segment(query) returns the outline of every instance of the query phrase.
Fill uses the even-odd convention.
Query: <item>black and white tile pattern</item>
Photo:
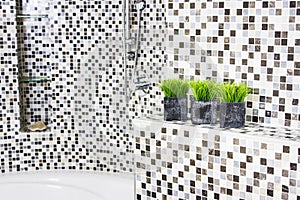
[[[294,128],[300,128],[299,102],[300,96],[299,25],[300,5],[298,1],[219,1],[147,0],[142,17],[141,47],[139,67],[147,72],[152,83],[150,94],[142,97],[139,92],[134,94],[130,102],[126,104],[124,87],[124,70],[122,52],[122,1],[89,0],[85,1],[52,0],[44,1],[34,0],[18,1],[6,0],[0,2],[0,51],[1,63],[0,128],[1,164],[0,168],[2,173],[33,170],[69,169],[92,170],[113,172],[124,171],[128,172],[132,171],[133,148],[132,121],[137,115],[143,117],[162,112],[162,95],[156,84],[162,79],[173,77],[192,79],[208,78],[220,81],[232,80],[245,82],[255,90],[246,101],[247,108],[246,119],[254,124],[256,131],[245,130],[244,136],[252,134],[260,138],[262,132],[273,139],[291,142],[299,141]],[[145,153],[158,145],[166,145],[166,150],[175,155],[163,160],[159,157],[150,160],[151,167],[145,177],[140,176],[141,192],[149,198],[158,198],[167,199],[171,194],[179,199],[207,198],[205,199],[238,196],[245,200],[255,194],[257,198],[299,198],[297,166],[299,162],[294,143],[280,144],[278,149],[271,143],[251,143],[248,150],[248,142],[236,136],[220,135],[208,141],[209,133],[204,133],[203,145],[208,148],[212,143],[217,149],[221,149],[220,145],[227,142],[228,149],[211,152],[204,148],[208,156],[204,158],[194,152],[200,151],[195,144],[190,147],[185,143],[179,143],[189,139],[190,130],[185,130],[183,141],[175,140],[169,135],[157,139],[154,131],[149,139],[141,135],[142,140],[146,140]],[[46,121],[50,129],[41,133],[20,133],[21,126],[33,123],[38,120]],[[21,76],[49,76],[52,82],[20,83]],[[17,14],[48,15],[44,18],[16,19]],[[136,33],[136,15],[133,1],[131,1],[133,10],[132,17],[132,34]],[[164,133],[180,134],[182,128],[165,127]],[[265,125],[285,127],[266,132],[259,126]],[[245,161],[249,167],[250,179],[242,176],[245,171]],[[211,174],[214,168],[220,169],[220,173],[215,180]],[[251,171],[251,167],[255,167],[253,163],[260,163],[260,170]],[[157,187],[155,192],[151,192],[149,181]],[[184,152],[181,160],[177,160],[179,152]],[[132,72],[132,63],[128,63],[127,69]],[[282,172],[276,171],[278,165],[282,167]],[[197,174],[189,178],[191,170]],[[199,183],[202,174],[205,182]],[[235,167],[229,169],[227,164]],[[269,182],[262,181],[266,177]]]

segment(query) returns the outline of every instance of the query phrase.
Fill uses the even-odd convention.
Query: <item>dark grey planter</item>
[[[192,99],[191,102],[191,120],[193,124],[198,124],[196,125],[203,124],[216,124],[217,118],[217,102],[215,101],[199,101]]]
[[[221,103],[220,106],[220,127],[223,128],[243,128],[245,125],[245,103],[243,102],[239,102],[237,103]]]
[[[182,121],[186,121],[187,119],[187,98],[170,98],[164,97],[164,120],[168,121],[177,120]]]

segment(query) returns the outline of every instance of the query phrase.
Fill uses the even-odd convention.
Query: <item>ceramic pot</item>
[[[228,103],[221,103],[220,106],[220,127],[223,128],[243,128],[245,125],[245,103],[243,102],[237,102],[231,103],[232,102]]]
[[[193,124],[215,124],[217,120],[217,102],[215,101],[200,101],[192,99],[191,102],[191,120]]]
[[[187,119],[187,99],[186,97],[182,98],[172,98],[164,97],[164,120],[168,121],[177,120],[182,121],[186,121]]]

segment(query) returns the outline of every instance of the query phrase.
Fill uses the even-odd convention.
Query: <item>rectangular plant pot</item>
[[[221,103],[220,106],[220,127],[223,128],[243,128],[245,125],[245,104],[244,102],[240,102],[234,103],[236,102],[232,103]]]
[[[164,97],[164,120],[168,121],[177,120],[182,121],[186,121],[187,119],[187,98],[170,98]]]
[[[217,118],[217,102],[215,101],[200,101],[192,99],[191,102],[191,120],[193,124],[216,124]]]

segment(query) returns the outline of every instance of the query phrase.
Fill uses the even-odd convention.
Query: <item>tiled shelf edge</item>
[[[159,115],[154,117],[136,119],[133,121],[135,142],[136,186],[136,199],[140,200],[149,199],[228,199],[232,200],[239,199],[300,199],[300,177],[299,168],[300,158],[299,131],[278,127],[268,127],[255,124],[249,124],[243,129],[225,129],[219,128],[217,123],[215,126],[201,125],[194,125],[189,122],[164,121]],[[288,134],[288,138],[279,135]]]
[[[281,127],[270,126],[266,126],[255,123],[246,123],[244,128],[239,129],[235,128],[227,129],[219,127],[219,124],[211,125],[196,125],[192,124],[190,120],[185,122],[177,121],[164,121],[163,116],[159,115],[155,115],[147,117],[134,119],[135,126],[143,126],[146,124],[151,124],[152,122],[153,128],[159,124],[169,124],[176,127],[182,126],[187,129],[204,129],[211,130],[210,133],[216,133],[231,134],[236,137],[241,137],[246,138],[248,137],[252,139],[259,137],[259,140],[264,140],[269,142],[278,143],[282,143],[282,141],[290,143],[292,145],[298,144],[299,146],[300,140],[300,130],[296,129]],[[197,133],[192,137],[197,138]]]

